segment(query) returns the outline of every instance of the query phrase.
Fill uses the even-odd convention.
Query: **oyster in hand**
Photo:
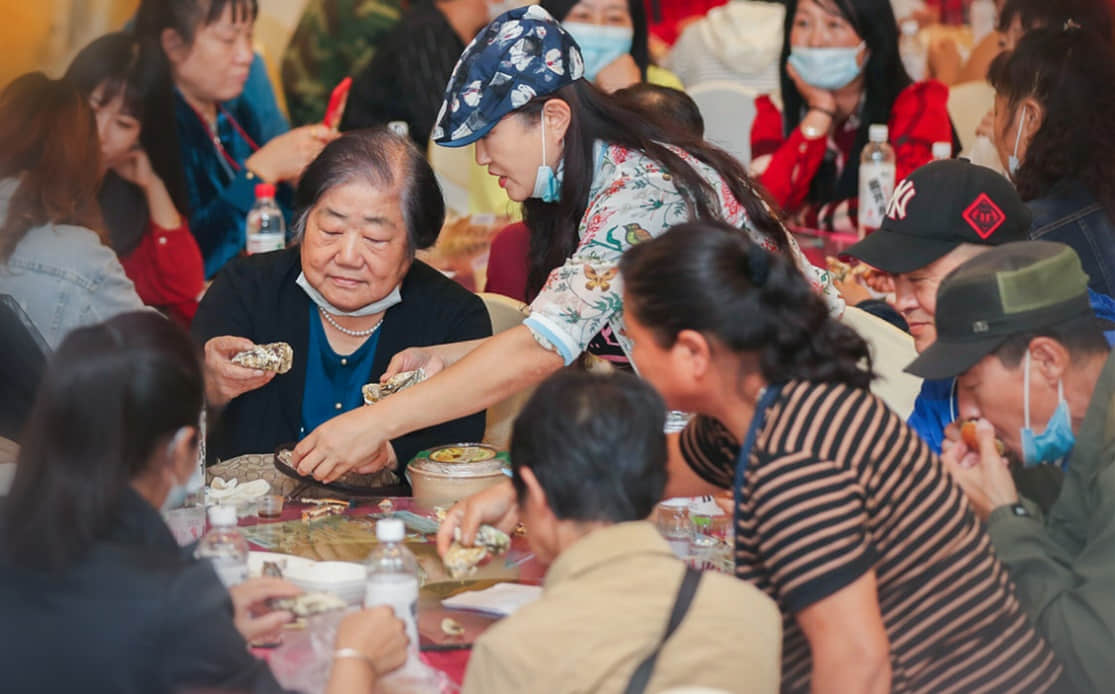
[[[239,353],[232,358],[232,362],[244,367],[285,374],[291,369],[293,358],[293,351],[291,346],[283,341],[261,345],[257,345],[253,348]]]
[[[490,556],[497,556],[506,552],[510,544],[510,537],[495,527],[488,525],[481,525],[476,535],[476,546],[466,547],[460,543],[460,528],[454,530],[455,539],[443,559],[443,563],[453,579],[458,579],[473,574],[480,563]]]
[[[383,383],[370,383],[363,386],[362,393],[366,405],[371,405],[388,396],[412,386],[424,380],[427,376],[422,368],[411,371],[400,372]]]
[[[307,592],[294,597],[271,600],[269,606],[275,610],[289,611],[297,617],[303,618],[339,609],[345,609],[347,605],[342,599],[332,594],[323,592]]]

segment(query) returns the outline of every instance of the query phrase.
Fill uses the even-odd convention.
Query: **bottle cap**
[[[932,156],[934,160],[950,159],[952,155],[952,142],[935,142],[932,146]]]
[[[236,507],[232,505],[215,505],[208,508],[208,516],[210,525],[222,527],[236,526],[238,521]]]
[[[382,542],[401,542],[405,537],[405,527],[403,521],[397,518],[380,519],[376,524],[376,535],[378,540]]]
[[[270,183],[260,183],[255,185],[254,189],[256,198],[273,198],[275,195],[275,185]]]
[[[874,143],[883,143],[888,140],[889,132],[888,126],[885,124],[872,124],[869,128],[869,140]]]

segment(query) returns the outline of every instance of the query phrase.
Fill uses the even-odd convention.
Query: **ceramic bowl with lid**
[[[446,506],[499,483],[506,478],[507,458],[492,446],[476,443],[460,443],[440,447],[422,452],[408,464],[407,473],[417,505],[429,509],[438,506]]]

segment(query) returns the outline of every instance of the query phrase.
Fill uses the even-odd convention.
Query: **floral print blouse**
[[[602,329],[609,325],[629,358],[632,348],[623,326],[622,281],[617,269],[622,254],[632,245],[661,235],[671,227],[691,220],[687,205],[669,173],[642,152],[618,146],[598,144],[597,166],[589,196],[590,202],[579,228],[580,244],[563,265],[552,271],[546,284],[531,305],[531,316],[524,322],[541,344],[558,352],[567,365],[574,361]],[[715,170],[685,152],[674,148],[717,192],[722,220],[747,231],[752,240],[770,251],[778,250],[773,240],[754,227],[745,210]],[[790,246],[794,260],[818,292],[823,292],[834,314],[843,313],[843,302],[831,285],[828,273],[810,264],[791,237]]]

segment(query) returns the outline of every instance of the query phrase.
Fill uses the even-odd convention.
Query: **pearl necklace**
[[[370,329],[358,331],[348,329],[341,326],[323,309],[319,307],[319,311],[322,317],[335,329],[344,334],[354,337],[366,337],[372,335],[382,324],[383,320],[382,318],[373,326]]]

